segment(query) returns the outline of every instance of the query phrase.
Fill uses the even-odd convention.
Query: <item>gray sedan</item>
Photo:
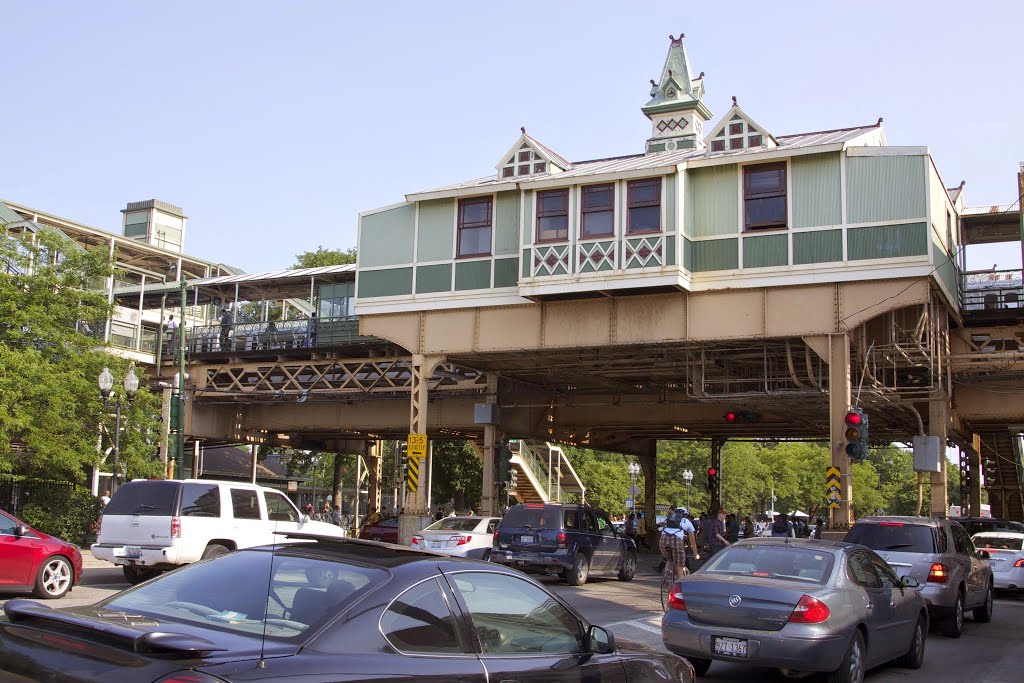
[[[923,661],[928,622],[927,606],[917,590],[919,582],[911,576],[901,580],[876,553],[860,545],[814,540],[751,538],[732,545],[714,556],[703,568],[674,585],[662,624],[663,640],[667,649],[690,660],[699,676],[706,673],[713,660],[778,668],[790,675],[813,672],[828,672],[830,682],[859,683],[868,668],[896,658],[903,667],[919,669]]]

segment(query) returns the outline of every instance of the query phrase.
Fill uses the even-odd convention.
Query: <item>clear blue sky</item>
[[[923,1],[734,3],[648,2],[259,2],[6,2],[0,3],[0,22],[8,39],[0,67],[5,96],[0,118],[4,162],[0,167],[0,196],[117,233],[126,201],[156,198],[181,206],[189,216],[186,252],[255,272],[288,267],[303,250],[354,247],[358,212],[400,201],[405,193],[488,175],[523,127],[571,161],[640,152],[651,128],[640,110],[663,64],[670,34],[684,32],[693,69],[706,72],[707,102],[717,119],[728,109],[732,94],[752,117],[776,135],[873,123],[882,116],[890,145],[928,145],[948,187],[965,180],[968,204],[1013,203],[1017,165],[1024,157],[1018,126],[1024,112],[1018,47],[1024,20],[1024,3]],[[1017,268],[1021,254],[1006,250],[982,261]]]

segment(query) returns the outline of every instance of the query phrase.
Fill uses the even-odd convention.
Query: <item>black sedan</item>
[[[588,624],[578,613],[529,577],[514,570],[479,561],[454,558],[368,541],[294,536],[282,544],[242,550],[168,573],[88,607],[53,610],[30,600],[11,600],[3,606],[7,618],[0,618],[0,669],[16,680],[78,682],[213,683],[219,681],[377,681],[395,679],[426,681],[636,681],[693,683],[693,670],[683,658],[614,639],[606,629]]]

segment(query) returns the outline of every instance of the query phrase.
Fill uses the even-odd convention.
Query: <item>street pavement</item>
[[[944,638],[934,629],[928,638],[924,665],[918,672],[887,665],[871,670],[865,680],[869,683],[1016,683],[1024,679],[1019,662],[1024,643],[1020,635],[1024,630],[1024,595],[1000,595],[995,602],[993,622],[986,624],[975,624],[969,615],[965,621],[964,635],[958,640]],[[639,642],[664,651],[661,636],[660,575],[653,570],[658,561],[657,554],[643,552],[639,560],[637,577],[631,582],[622,582],[613,577],[593,576],[584,587],[572,587],[554,578],[541,577],[541,582],[576,608],[591,622],[608,627],[617,638]],[[120,568],[94,559],[86,551],[82,584],[61,600],[45,602],[53,608],[92,604],[128,587]],[[775,670],[749,668],[734,664],[715,662],[703,680],[731,683],[755,681],[780,682],[784,680]],[[0,593],[0,606],[9,598],[32,596]]]

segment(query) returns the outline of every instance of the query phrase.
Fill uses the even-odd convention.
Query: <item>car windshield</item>
[[[446,518],[436,522],[425,529],[431,531],[473,531],[478,525],[481,518],[462,518],[455,517],[451,518]]]
[[[336,614],[359,595],[386,580],[386,571],[312,556],[293,546],[273,554],[267,551],[239,551],[211,561],[188,566],[117,595],[99,604],[103,611],[129,613],[163,621],[185,623],[215,630],[262,637],[265,631],[267,639],[286,640],[300,639],[307,630],[313,629]],[[272,557],[273,561],[271,576],[267,577]]]
[[[1024,541],[1021,537],[980,534],[972,538],[976,548],[1003,550],[1010,550],[1019,551],[1024,549]]]
[[[530,506],[513,506],[505,515],[502,522],[503,527],[542,529],[561,529],[561,511],[558,507]]]
[[[730,547],[714,556],[710,562],[699,571],[703,574],[727,574],[796,581],[823,584],[831,574],[834,558],[831,552],[795,547],[780,543],[743,544]]]
[[[129,481],[118,488],[109,502],[103,510],[103,515],[174,516],[180,482],[161,480]]]
[[[892,522],[882,522],[880,523],[858,523],[853,526],[843,539],[847,542],[860,544],[877,551],[893,551],[913,553],[935,553],[935,535],[930,526]]]

